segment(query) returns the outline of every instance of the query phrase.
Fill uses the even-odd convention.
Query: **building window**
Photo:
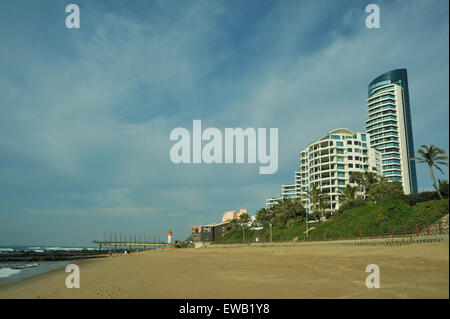
[[[338,177],[344,177],[345,179],[345,172],[338,172],[337,176],[338,174]]]
[[[339,146],[343,146],[343,142],[336,142],[336,145]]]
[[[339,140],[340,138],[340,136],[338,135],[331,135],[331,139],[335,140]]]

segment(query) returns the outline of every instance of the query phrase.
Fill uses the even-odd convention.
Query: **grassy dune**
[[[354,208],[344,211],[341,215],[335,216],[324,222],[315,224],[310,224],[310,227],[316,227],[310,231],[311,235],[323,238],[324,233],[328,236],[340,236],[349,237],[351,232],[353,237],[359,236],[361,230],[363,236],[380,235],[382,231],[386,234],[391,234],[393,227],[396,234],[403,233],[403,226],[406,226],[407,232],[414,232],[417,224],[421,230],[425,224],[432,224],[449,213],[449,199],[444,200],[435,200],[419,203],[413,206],[409,205],[402,200],[397,200],[376,204],[372,203],[364,206]],[[305,224],[291,226],[279,225],[273,226],[273,240],[284,240],[297,238],[302,239],[305,228]],[[263,229],[258,231],[250,230],[246,230],[245,241],[253,240],[256,236],[263,240],[268,240],[270,235],[269,227],[267,226]],[[223,242],[237,242],[242,241],[243,237],[242,227],[228,233],[218,241]]]

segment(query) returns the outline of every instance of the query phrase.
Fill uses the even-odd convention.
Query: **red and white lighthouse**
[[[168,243],[171,244],[172,238],[172,232],[173,231],[169,230],[168,235]]]

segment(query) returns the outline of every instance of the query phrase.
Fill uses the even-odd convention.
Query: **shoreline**
[[[198,298],[204,299],[217,298],[294,299],[327,298],[441,298],[448,299],[449,277],[449,242],[443,243],[426,243],[392,247],[245,247],[239,249],[216,248],[198,249],[163,249],[156,251],[144,251],[128,255],[116,255],[111,258],[89,259],[81,260],[77,263],[80,267],[80,288],[69,289],[65,287],[65,280],[68,275],[63,268],[12,283],[0,286],[0,299],[31,298],[60,298],[64,299],[119,298],[187,299]],[[365,285],[366,278],[369,274],[365,272],[365,267],[370,264],[378,264],[380,268],[381,289],[368,289]]]

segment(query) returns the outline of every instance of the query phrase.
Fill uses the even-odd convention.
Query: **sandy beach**
[[[0,286],[0,298],[204,298],[391,298],[449,298],[449,242],[390,247],[315,247],[311,246],[273,247],[210,248],[202,249],[180,249],[170,248],[86,261],[79,262],[81,288],[66,289],[65,281],[68,274],[62,269],[24,280],[18,283]],[[377,264],[380,269],[380,288],[368,289],[365,284],[366,278],[369,274],[364,271],[368,264]]]

